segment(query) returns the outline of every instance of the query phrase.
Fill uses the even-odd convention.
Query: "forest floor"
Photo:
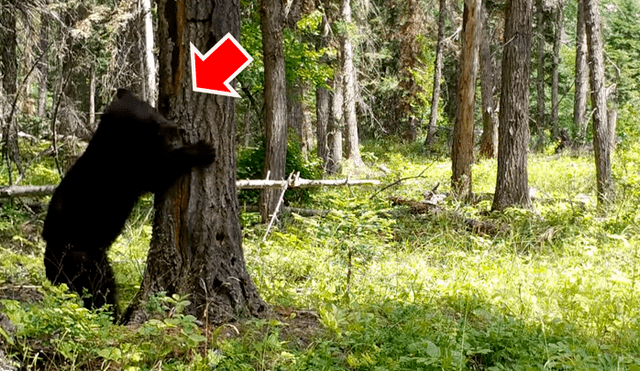
[[[290,204],[299,208],[330,211],[326,216],[281,215],[278,227],[263,240],[266,230],[256,213],[241,213],[246,264],[261,294],[276,315],[270,319],[242,319],[235,323],[211,328],[180,312],[189,297],[157,295],[152,304],[165,314],[137,328],[112,325],[108,314],[84,310],[76,296],[45,283],[42,256],[44,245],[39,235],[46,209],[27,203],[2,204],[0,218],[0,310],[9,320],[0,322],[0,370],[18,369],[71,370],[585,370],[640,370],[640,202],[640,145],[618,149],[613,159],[618,202],[604,213],[596,207],[593,157],[533,153],[529,158],[529,181],[533,198],[533,209],[509,209],[499,214],[490,211],[496,173],[496,160],[480,160],[473,166],[473,188],[478,197],[472,202],[463,202],[449,195],[451,170],[450,160],[422,155],[419,150],[394,143],[366,143],[361,150],[370,175],[382,181],[383,186],[329,188],[314,190],[304,202]],[[124,307],[139,288],[151,233],[152,203],[149,197],[141,200],[111,252]],[[34,184],[56,183],[44,165],[27,178]],[[384,186],[408,178],[383,190]]]

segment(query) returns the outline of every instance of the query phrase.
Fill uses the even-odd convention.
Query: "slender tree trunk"
[[[331,105],[328,132],[328,137],[329,155],[326,170],[328,174],[335,174],[339,172],[341,168],[343,157],[342,147],[343,143],[342,135],[344,128],[343,101],[344,100],[343,93],[342,71],[340,67],[336,67],[334,71],[333,92]]]
[[[190,303],[185,312],[210,323],[226,322],[247,314],[262,315],[267,309],[246,270],[241,242],[242,238],[236,189],[235,126],[233,118],[235,107],[235,98],[192,92],[191,71],[188,44],[192,41],[199,50],[206,50],[229,32],[239,39],[240,21],[240,9],[238,0],[218,0],[213,8],[210,3],[193,0],[158,0],[159,23],[158,30],[160,71],[158,109],[169,119],[181,123],[187,133],[185,139],[192,143],[200,139],[211,142],[216,152],[215,162],[206,169],[196,170],[177,181],[165,194],[156,196],[156,213],[146,270],[138,297],[144,299],[159,291],[164,291],[169,295],[176,293],[182,295],[188,294]],[[140,302],[132,313],[131,322],[143,320]]]
[[[20,175],[24,175],[18,143],[18,126],[16,120],[14,101],[16,102],[18,70],[17,41],[16,31],[17,27],[15,15],[16,11],[15,0],[10,1],[5,1],[0,7],[0,26],[0,55],[3,96],[4,102],[0,100],[0,123],[2,123],[2,151],[3,159],[6,159],[9,172],[9,181],[12,182],[10,162],[13,161],[17,167]]]
[[[154,49],[153,30],[153,25],[151,9],[151,0],[141,0],[142,9],[144,16],[144,22],[145,26],[144,30],[145,38],[144,44],[145,56],[144,62],[146,75],[145,76],[146,96],[144,99],[151,105],[155,107],[156,105],[156,74],[157,74],[153,49]]]
[[[95,100],[96,84],[95,67],[92,65],[90,68],[90,76],[89,99],[89,125],[88,125],[91,131],[95,131]]]
[[[479,8],[480,0],[465,0],[464,6],[462,40],[462,49],[459,68],[458,103],[458,114],[454,125],[452,155],[452,187],[457,195],[466,198],[472,196],[472,179],[471,166],[473,162],[474,134],[474,119],[475,89],[478,64],[477,19],[479,15]]]
[[[47,88],[48,86],[48,67],[49,65],[47,55],[43,55],[38,63],[39,76],[38,91],[38,100],[37,113],[38,117],[44,118],[46,114]],[[42,11],[41,16],[41,20],[39,40],[39,51],[41,54],[47,52],[49,45],[49,34],[50,30],[49,23],[50,17],[48,13]],[[49,2],[45,1],[45,6]]]
[[[403,16],[404,22],[397,37],[400,39],[400,62],[401,66],[400,77],[400,86],[404,91],[400,100],[399,109],[401,120],[406,121],[407,125],[407,131],[409,142],[413,143],[417,139],[419,120],[414,108],[418,94],[421,90],[420,86],[416,83],[413,73],[416,66],[419,62],[419,55],[420,51],[418,38],[423,34],[424,18],[420,0],[409,0],[405,2]]]
[[[500,107],[498,166],[496,187],[492,210],[501,210],[517,204],[526,206],[530,205],[527,168],[527,150],[529,139],[529,79],[532,37],[531,24],[532,0],[507,0],[504,37],[506,43],[503,51],[502,68],[502,92],[509,92],[501,94]]]
[[[424,146],[429,147],[433,145],[438,115],[438,105],[440,93],[440,87],[443,65],[444,30],[446,4],[446,0],[440,0],[439,4],[438,37],[436,48],[436,55],[434,71],[434,76],[433,91],[431,101],[430,116],[427,135]]]
[[[601,24],[597,0],[584,0],[584,11],[588,51],[588,63],[590,67],[590,79],[592,90],[592,104],[594,108],[593,117],[594,147],[596,169],[598,200],[599,206],[605,206],[611,202],[614,194],[610,158],[611,149],[610,142],[610,131],[607,121],[607,110],[602,37],[601,32]]]
[[[342,73],[344,88],[344,100],[343,104],[346,140],[345,141],[345,157],[351,161],[356,168],[365,166],[360,156],[356,109],[356,71],[353,62],[353,54],[351,38],[347,29],[341,36]],[[351,24],[351,9],[350,0],[341,0],[341,20],[346,25]]]
[[[559,1],[555,10],[555,29],[553,51],[553,61],[552,84],[551,101],[552,99],[552,113],[551,122],[553,139],[559,137],[559,124],[558,120],[559,104],[559,73],[560,51],[561,41],[563,29],[563,5],[562,1]]]
[[[588,122],[586,117],[588,86],[589,77],[587,61],[587,44],[584,14],[584,0],[578,0],[577,9],[578,7],[577,17],[576,44],[575,77],[574,112],[574,123],[576,127],[578,140],[582,143],[586,140],[587,122]]]
[[[536,146],[538,150],[543,148],[545,141],[545,134],[544,130],[546,125],[545,110],[545,74],[544,70],[545,50],[544,23],[544,0],[537,0],[536,4],[537,12],[537,28],[536,26],[538,51],[537,56],[537,105],[536,118],[537,140]]]
[[[497,156],[498,144],[498,117],[495,109],[495,105],[493,93],[494,89],[494,72],[495,70],[490,49],[490,42],[488,16],[484,3],[481,6],[481,14],[479,44],[479,52],[481,71],[481,90],[482,108],[483,130],[480,147],[480,156],[487,158],[494,158]]]
[[[318,86],[316,89],[316,115],[317,123],[316,121],[317,152],[318,156],[322,159],[325,166],[328,162],[329,149],[327,137],[330,109],[329,105],[330,103],[330,93],[328,89]]]
[[[260,0],[260,8],[264,63],[264,99],[265,121],[265,154],[264,175],[270,174],[270,180],[281,180],[285,179],[287,140],[287,116],[286,83],[282,32],[284,17],[284,5],[282,0]],[[281,191],[276,189],[266,189],[261,191],[259,205],[262,221],[267,222],[275,211]]]
[[[306,118],[304,105],[302,100],[305,93],[305,86],[301,84],[296,84],[294,85],[288,84],[287,91],[287,123],[297,134],[299,140],[301,153],[305,159],[307,157],[309,144],[308,125]]]

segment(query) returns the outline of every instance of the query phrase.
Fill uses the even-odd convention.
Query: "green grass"
[[[620,200],[606,215],[595,208],[593,158],[532,155],[529,159],[529,184],[537,190],[533,210],[509,209],[502,213],[490,213],[490,199],[469,205],[447,197],[439,214],[413,215],[404,207],[390,205],[389,195],[419,200],[439,182],[438,192],[449,192],[450,164],[447,160],[428,158],[394,143],[368,144],[363,147],[363,157],[372,165],[384,164],[393,172],[379,177],[384,183],[423,174],[377,194],[377,189],[363,187],[323,189],[311,194],[311,202],[294,206],[332,211],[325,218],[288,215],[263,243],[266,227],[257,223],[257,214],[242,214],[244,246],[248,268],[263,298],[281,315],[279,320],[255,320],[208,329],[197,329],[194,318],[179,313],[188,298],[158,296],[152,304],[157,308],[174,307],[177,313],[133,330],[109,324],[106,315],[85,310],[60,289],[44,285],[44,301],[29,304],[7,299],[0,301],[18,329],[13,345],[3,345],[14,358],[43,369],[218,370],[640,370],[640,210],[640,146],[619,151],[614,158],[614,171]],[[139,285],[150,235],[150,200],[143,200],[111,252],[126,304]],[[26,248],[16,249],[17,242],[0,241],[0,282],[16,284],[41,284],[44,276],[40,260],[43,243],[24,242]],[[494,192],[496,161],[482,160],[473,167],[474,192]],[[34,221],[14,209],[0,218],[3,236],[7,230],[18,231],[18,236],[29,241],[19,226]],[[495,237],[473,233],[466,228],[462,217],[488,221],[502,227]],[[579,202],[576,197],[588,196],[591,202]]]

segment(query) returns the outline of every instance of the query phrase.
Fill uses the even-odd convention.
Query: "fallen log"
[[[260,189],[275,188],[279,189],[288,188],[308,188],[328,186],[343,186],[378,185],[381,183],[377,180],[353,180],[349,179],[327,180],[314,180],[299,178],[295,178],[290,181],[284,180],[279,181],[271,180],[238,180],[236,183],[238,189]],[[0,198],[29,197],[52,195],[55,191],[56,185],[49,185],[45,186],[16,186],[0,187]]]
[[[308,188],[328,186],[343,186],[347,185],[351,186],[370,185],[378,185],[381,183],[377,180],[354,180],[350,179],[326,180],[315,180],[299,178],[295,178],[291,181],[285,180],[238,180],[236,183],[238,189],[254,189],[277,188],[281,189],[285,187],[292,188]]]
[[[55,190],[57,186],[51,185],[45,186],[14,186],[4,187],[0,188],[0,198],[27,197],[34,197],[41,196],[52,195]]]

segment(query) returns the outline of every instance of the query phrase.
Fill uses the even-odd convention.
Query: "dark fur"
[[[83,300],[86,308],[97,308],[109,303],[117,317],[117,299],[114,274],[107,258],[108,249],[120,233],[133,207],[140,196],[146,192],[162,193],[183,174],[187,173],[194,167],[207,166],[213,162],[214,154],[212,146],[201,141],[192,145],[182,145],[178,127],[167,120],[148,104],[138,99],[126,90],[120,89],[115,100],[103,113],[98,127],[85,152],[68,172],[52,196],[43,230],[43,237],[47,244],[44,259],[47,278],[54,284],[66,283],[70,288],[82,295],[85,289],[89,295]]]

